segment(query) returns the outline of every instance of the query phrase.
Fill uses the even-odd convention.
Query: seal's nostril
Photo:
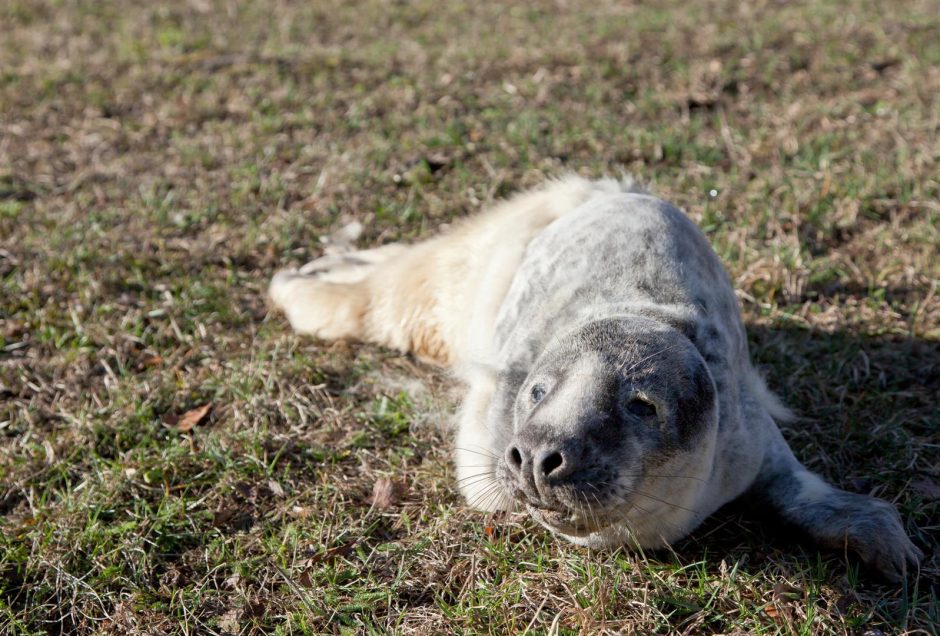
[[[563,465],[564,460],[560,452],[553,452],[544,457],[541,467],[542,471],[545,476],[549,476],[557,469]]]
[[[511,467],[517,470],[521,468],[522,462],[522,457],[520,451],[515,447],[511,447],[508,451],[507,455],[508,461]]]

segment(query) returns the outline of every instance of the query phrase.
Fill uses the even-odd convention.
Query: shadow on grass
[[[940,417],[936,406],[940,388],[940,342],[819,331],[797,326],[748,326],[752,359],[765,375],[768,384],[801,419],[781,427],[797,457],[811,469],[845,490],[878,496],[896,504],[913,540],[926,553],[919,577],[909,577],[909,587],[893,608],[881,607],[888,617],[905,624],[907,611],[920,600],[920,610],[940,623],[940,539],[935,531],[940,525],[940,499],[936,496],[940,477]],[[807,541],[767,515],[744,497],[717,512],[675,550],[681,562],[705,561],[707,569],[718,571],[722,563],[746,573],[776,570],[782,580],[801,581],[811,587],[830,584],[844,589],[883,590],[876,575],[865,571],[853,557],[817,549]],[[879,595],[852,596],[870,609]]]

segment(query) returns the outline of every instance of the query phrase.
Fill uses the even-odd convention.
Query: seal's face
[[[551,345],[539,358],[517,395],[514,408],[514,435],[497,467],[497,479],[507,495],[525,506],[534,519],[556,532],[590,545],[621,543],[631,538],[646,546],[670,541],[669,525],[687,529],[689,522],[697,522],[694,504],[713,462],[717,414],[716,393],[707,366],[691,342],[681,334],[644,318],[595,321]],[[645,526],[656,527],[660,541],[641,536]]]

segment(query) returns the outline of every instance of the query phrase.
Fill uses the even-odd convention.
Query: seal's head
[[[655,548],[685,535],[711,511],[700,503],[714,460],[718,413],[715,385],[704,360],[688,338],[662,323],[638,316],[592,322],[555,341],[540,355],[515,399],[513,436],[497,466],[497,478],[506,495],[524,505],[536,521],[577,543],[597,547],[630,544]]]

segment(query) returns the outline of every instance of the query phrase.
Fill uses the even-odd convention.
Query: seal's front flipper
[[[838,550],[850,550],[859,556],[865,564],[893,583],[900,583],[909,572],[917,568],[923,554],[909,539],[896,509],[886,501],[837,489],[803,467],[786,447],[784,452],[769,456],[751,492],[766,501],[772,509],[786,521],[807,534],[821,546]]]

